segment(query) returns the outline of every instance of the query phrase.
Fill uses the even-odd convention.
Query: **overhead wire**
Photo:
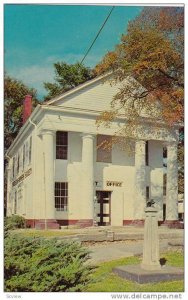
[[[88,49],[86,53],[80,63],[81,65],[85,59],[92,48],[99,35],[104,27],[109,18],[112,13],[113,9],[114,11],[115,6],[113,6],[110,11],[108,15],[102,25],[94,39],[91,45]]]

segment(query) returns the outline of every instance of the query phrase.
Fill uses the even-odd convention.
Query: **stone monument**
[[[150,201],[152,202],[148,202],[147,206],[145,209],[145,214],[144,235],[143,256],[142,264],[141,262],[141,268],[147,270],[160,270],[161,268],[160,262],[159,259],[159,246],[158,225],[158,210],[153,206],[154,202]]]
[[[168,266],[160,266],[159,249],[158,221],[158,211],[154,204],[156,203],[152,200],[147,203],[147,207],[145,209],[144,239],[143,250],[143,256],[141,265],[130,265],[120,266],[113,269],[113,272],[126,279],[138,282],[139,283],[145,283],[174,280],[180,280],[184,278],[184,269],[180,268]]]

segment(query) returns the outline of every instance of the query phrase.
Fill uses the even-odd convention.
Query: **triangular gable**
[[[132,78],[128,78],[121,83],[112,83],[113,73],[109,73],[89,81],[63,94],[47,102],[46,104],[55,106],[76,108],[92,110],[96,111],[100,111],[109,110],[111,107],[111,103],[114,97],[120,90],[125,81],[130,83],[132,80],[136,81]]]
[[[68,107],[84,109],[99,111],[107,110],[110,108],[110,104],[113,99],[113,96],[116,95],[120,88],[120,84],[111,85],[109,80],[112,74],[107,74],[94,79],[87,82],[49,101],[46,104],[50,105],[64,107],[62,106]]]

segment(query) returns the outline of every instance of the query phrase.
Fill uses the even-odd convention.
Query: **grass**
[[[16,229],[11,231],[12,236],[14,234],[18,234],[24,237],[33,237],[31,238],[37,237],[52,238],[57,237],[61,237],[71,235],[75,235],[75,232],[70,231],[56,230],[44,230],[26,229]]]
[[[157,283],[140,284],[130,281],[121,278],[115,274],[111,273],[113,268],[121,265],[133,264],[137,264],[141,262],[141,258],[137,257],[130,257],[128,258],[120,259],[108,262],[102,263],[99,265],[93,276],[95,283],[89,285],[86,292],[184,292],[184,284],[183,280],[175,281],[165,281]],[[178,252],[167,252],[162,255],[161,258],[166,258],[168,266],[169,265],[183,267],[183,255]]]

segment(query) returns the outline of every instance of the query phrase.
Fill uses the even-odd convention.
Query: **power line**
[[[105,20],[102,25],[96,36],[91,45],[87,51],[81,62],[81,64],[82,64],[88,54],[93,46],[99,35],[106,23],[115,7],[116,6],[113,6]]]

